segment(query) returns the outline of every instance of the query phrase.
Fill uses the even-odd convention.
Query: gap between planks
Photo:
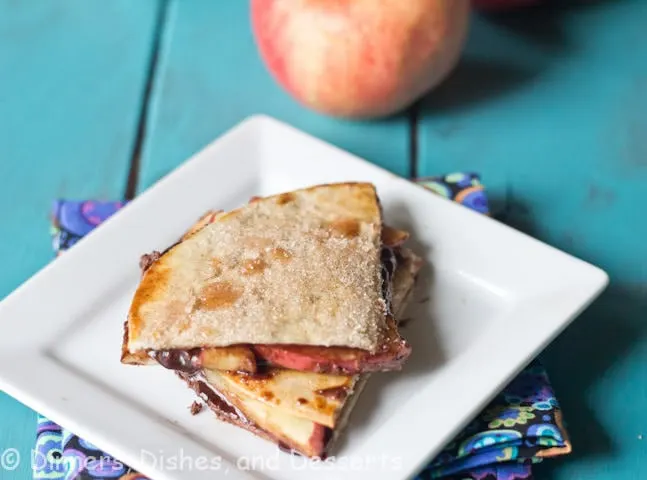
[[[125,200],[131,200],[137,195],[137,186],[139,178],[140,160],[145,137],[148,120],[151,95],[156,76],[161,47],[162,39],[164,32],[169,4],[169,0],[160,0],[160,5],[157,16],[151,55],[148,66],[144,91],[139,113],[135,141],[130,160],[128,175],[124,196]]]

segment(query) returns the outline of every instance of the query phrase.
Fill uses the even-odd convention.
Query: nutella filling
[[[191,377],[187,375],[181,377],[187,380],[193,380],[195,383],[197,392],[210,407],[228,415],[236,419],[241,422],[251,425],[254,425],[248,418],[228,401],[225,396],[209,385],[205,379],[200,375]]]
[[[149,355],[167,369],[179,371],[190,374],[198,372],[202,368],[200,356],[202,348],[192,348],[194,349],[184,350],[179,349],[169,350],[150,351]]]

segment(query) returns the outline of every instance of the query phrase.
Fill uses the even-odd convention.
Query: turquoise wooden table
[[[475,16],[465,57],[450,81],[401,116],[378,122],[350,122],[326,118],[301,108],[273,83],[258,59],[248,25],[246,0],[114,0],[0,1],[0,230],[0,299],[51,259],[47,214],[52,198],[129,198],[152,184],[205,144],[248,115],[260,112],[275,116],[406,177],[468,169],[482,174],[500,220],[606,269],[612,278],[609,290],[542,354],[562,404],[574,447],[573,455],[548,461],[536,468],[538,479],[647,479],[647,215],[644,211],[647,192],[647,3],[643,0],[592,1],[573,6],[494,18]],[[35,413],[0,392],[0,452],[15,447],[27,458],[35,436]],[[0,473],[0,479],[30,479],[30,467],[25,461],[17,471]]]

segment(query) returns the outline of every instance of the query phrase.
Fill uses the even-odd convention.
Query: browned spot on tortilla
[[[249,199],[249,203],[253,203],[257,201],[262,199],[262,197],[258,196],[253,196]]]
[[[262,273],[268,265],[262,258],[256,258],[254,259],[249,259],[243,262],[242,271],[242,275],[254,275]]]
[[[281,262],[287,262],[292,256],[290,252],[280,247],[278,247],[271,250],[271,257]]]
[[[266,401],[270,401],[274,399],[274,394],[270,391],[262,391],[261,394],[261,398],[265,400]]]
[[[294,201],[295,196],[291,193],[282,193],[284,194],[280,194],[277,198],[277,204],[280,205],[284,205],[293,201]]]
[[[358,236],[360,232],[360,225],[358,221],[354,219],[344,219],[342,220],[334,221],[329,226],[331,231],[334,236],[339,236],[343,238],[353,238]]]
[[[308,404],[308,400],[302,397],[301,397],[297,399],[297,403],[300,405],[304,405]]]
[[[234,304],[243,293],[241,288],[234,286],[231,282],[226,281],[222,282],[214,282],[209,284],[202,289],[199,295],[197,303],[198,308],[213,310],[230,306]]]

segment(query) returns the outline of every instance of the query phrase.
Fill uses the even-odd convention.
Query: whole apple
[[[306,106],[328,115],[351,118],[365,118],[386,116],[404,109],[441,82],[457,64],[464,45],[469,23],[470,0],[251,0],[252,28],[262,59],[273,76],[289,93]]]

